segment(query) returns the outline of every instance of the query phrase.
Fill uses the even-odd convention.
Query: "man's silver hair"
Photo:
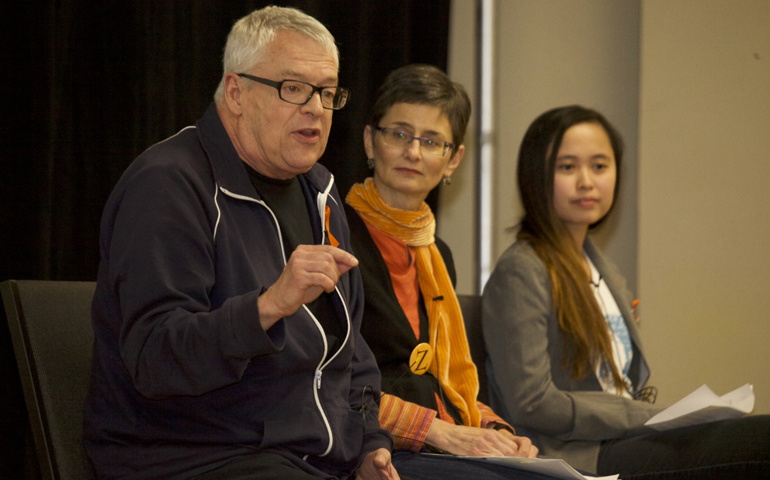
[[[259,63],[278,32],[282,30],[292,30],[305,35],[316,41],[329,51],[333,56],[336,64],[339,69],[339,53],[334,38],[324,25],[314,18],[297,9],[283,7],[269,6],[253,12],[237,21],[233,26],[228,36],[224,52],[223,63],[223,75],[219,85],[214,95],[215,100],[219,105],[224,99],[224,77],[228,72],[241,73],[246,72]],[[272,79],[278,81],[283,79]]]

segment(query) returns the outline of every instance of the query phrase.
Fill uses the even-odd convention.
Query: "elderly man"
[[[225,50],[223,76],[212,105],[197,123],[147,150],[125,171],[106,204],[101,225],[101,260],[93,309],[95,337],[92,385],[86,402],[85,446],[98,478],[220,479],[399,478],[390,462],[391,437],[377,424],[380,379],[375,360],[359,332],[363,304],[361,279],[352,254],[343,206],[329,172],[316,162],[325,150],[334,110],[344,107],[349,91],[338,86],[338,53],[332,36],[318,21],[294,9],[267,7],[242,18],[232,27]]]

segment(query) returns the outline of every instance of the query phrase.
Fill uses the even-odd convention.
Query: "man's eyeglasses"
[[[455,144],[432,137],[422,137],[414,136],[403,130],[391,128],[373,126],[372,128],[381,132],[383,140],[386,144],[395,147],[407,148],[412,144],[414,140],[418,140],[422,154],[442,157],[446,155],[449,150],[454,148]]]
[[[238,73],[239,76],[277,89],[280,99],[288,103],[299,105],[306,105],[317,91],[320,97],[323,108],[333,110],[338,110],[344,107],[350,95],[349,89],[336,86],[329,86],[319,87],[305,82],[294,80],[273,81],[243,73]]]

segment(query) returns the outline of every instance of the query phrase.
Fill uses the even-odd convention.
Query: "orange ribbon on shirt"
[[[331,245],[335,247],[339,247],[339,243],[336,239],[332,234],[330,230],[329,224],[330,212],[330,208],[327,204],[327,206],[325,206],[325,225],[326,229],[329,239]]]

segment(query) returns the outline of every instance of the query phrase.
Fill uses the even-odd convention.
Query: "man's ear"
[[[242,90],[241,89],[240,77],[232,72],[228,72],[223,79],[224,101],[229,111],[234,115],[239,116],[242,114],[241,97]]]

